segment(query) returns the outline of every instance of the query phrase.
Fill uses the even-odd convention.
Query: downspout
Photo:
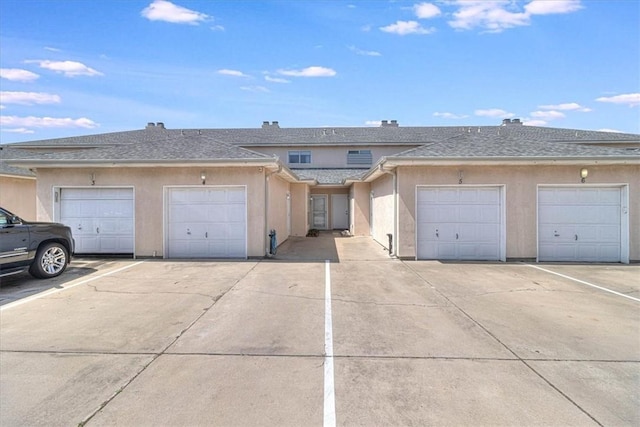
[[[381,173],[392,175],[393,179],[393,216],[394,214],[393,223],[393,231],[392,238],[390,242],[389,255],[398,258],[398,202],[397,179],[397,169],[394,168],[392,171],[385,170],[381,163],[378,168]]]
[[[270,196],[268,184],[271,176],[278,173],[282,171],[282,167],[280,164],[275,171],[265,173],[265,183],[264,187],[265,195],[264,231],[263,235],[265,240],[265,256],[270,256],[270,242],[268,238],[269,228],[269,218]]]

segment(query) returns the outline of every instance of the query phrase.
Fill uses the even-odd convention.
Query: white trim
[[[416,185],[414,197],[414,216],[415,220],[414,235],[415,259],[418,260],[418,225],[417,221],[418,217],[418,193],[421,188],[495,188],[499,189],[500,211],[499,261],[506,262],[506,184],[459,184],[457,185]]]
[[[593,184],[581,183],[579,184],[538,184],[536,188],[536,262],[541,262],[539,258],[540,249],[539,246],[540,241],[539,228],[540,223],[539,220],[540,211],[539,200],[539,194],[540,188],[619,188],[621,193],[620,208],[620,221],[621,227],[620,246],[620,263],[625,264],[630,264],[630,242],[629,213],[630,209],[629,200],[629,183],[599,183]]]
[[[193,188],[197,189],[208,188],[243,188],[245,196],[245,244],[244,259],[248,259],[248,227],[249,223],[248,208],[249,199],[248,198],[248,185],[163,185],[163,210],[162,208],[163,219],[162,223],[163,229],[163,240],[162,255],[163,259],[170,259],[168,256],[168,217],[167,212],[169,205],[167,194],[169,190],[176,188]]]
[[[133,227],[132,231],[133,237],[133,259],[136,259],[137,238],[136,213],[136,190],[135,186],[120,185],[106,186],[93,185],[85,186],[76,186],[71,185],[67,186],[52,186],[53,222],[59,222],[61,218],[60,206],[62,195],[61,190],[68,189],[130,189],[132,193],[133,212],[132,213]],[[56,193],[58,197],[56,201]]]

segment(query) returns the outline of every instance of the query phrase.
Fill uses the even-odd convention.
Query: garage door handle
[[[208,238],[208,232],[205,232],[205,238]]]
[[[436,230],[436,234],[435,232],[436,237],[439,237],[439,233],[437,228]]]
[[[576,233],[575,238],[576,242],[578,240],[578,236]]]
[[[100,232],[99,233],[99,228],[98,226],[96,231],[98,235]]]
[[[456,235],[456,241],[459,237],[458,233],[457,232]]]
[[[78,226],[78,230],[82,230],[82,227],[80,223]]]
[[[557,231],[554,231],[554,237],[559,237],[560,236]]]
[[[187,229],[187,234],[190,235],[191,233],[190,229]]]

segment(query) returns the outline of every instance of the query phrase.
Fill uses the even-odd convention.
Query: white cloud
[[[478,27],[484,28],[489,32],[500,32],[506,29],[521,26],[529,25],[530,21],[529,14],[522,12],[507,10],[514,4],[508,0],[492,0],[488,1],[476,0],[457,0],[453,3],[460,8],[453,15],[454,19],[448,22],[452,28],[462,30],[469,30]]]
[[[531,116],[537,119],[547,120],[551,120],[565,118],[565,114],[559,111],[553,110],[545,110],[543,111],[535,111],[531,113]]]
[[[333,69],[319,66],[311,66],[306,68],[298,70],[278,70],[277,72],[282,75],[296,77],[334,77],[337,73]]]
[[[39,92],[28,92],[6,91],[2,91],[0,94],[0,102],[11,104],[33,105],[34,104],[47,104],[60,103],[61,99],[59,95]]]
[[[368,51],[360,49],[354,46],[350,46],[347,48],[352,51],[358,55],[365,56],[381,56],[383,55],[379,52],[375,51]]]
[[[7,116],[0,116],[0,125],[4,126],[15,127],[34,128],[32,127],[43,128],[85,128],[90,129],[98,127],[99,125],[93,121],[87,118],[77,118],[79,119],[65,118],[38,117],[28,116],[30,117]]]
[[[24,134],[31,134],[35,133],[33,130],[24,128],[4,128],[3,127],[2,132],[6,132]]]
[[[256,85],[254,86],[244,86],[240,87],[241,90],[258,93],[269,93],[270,91],[269,89],[263,86]]]
[[[548,123],[546,121],[542,120],[534,120],[528,119],[523,121],[523,125],[532,126],[544,126]]]
[[[269,82],[276,83],[290,83],[290,80],[289,80],[282,78],[272,77],[267,75],[266,77],[265,75],[265,80]]]
[[[525,10],[528,14],[533,15],[561,14],[574,12],[583,9],[580,0],[556,0],[552,1],[546,0],[533,0],[525,6]]]
[[[381,126],[381,121],[379,120],[367,120],[366,122],[365,120],[365,125],[368,126]]]
[[[155,0],[148,6],[142,10],[141,15],[146,18],[152,21],[162,21],[171,23],[195,25],[210,18],[208,15],[179,6],[165,0]]]
[[[404,36],[410,34],[430,34],[436,31],[434,28],[425,28],[421,26],[421,24],[416,21],[398,21],[394,24],[391,24],[384,27],[380,27],[380,30],[384,32],[392,33]]]
[[[507,118],[511,118],[515,116],[515,114],[506,111],[501,109],[480,109],[474,111],[474,114],[478,116],[484,117]]]
[[[598,129],[598,131],[605,132],[619,133],[623,133],[622,131],[613,129],[604,128],[602,129]]]
[[[221,69],[217,71],[218,74],[236,77],[251,77],[238,70],[225,69]]]
[[[423,2],[425,3],[420,3],[413,6],[414,11],[416,15],[419,19],[427,19],[435,17],[441,15],[441,11],[436,5],[429,3]]]
[[[590,112],[593,110],[587,107],[584,107],[577,103],[561,103],[563,104],[547,105],[541,105],[537,107],[544,110],[552,110],[573,111],[586,112]]]
[[[629,94],[625,94],[617,95],[609,97],[601,97],[596,99],[596,101],[609,103],[620,104],[625,104],[631,107],[640,105],[640,93],[631,93]]]
[[[460,115],[448,112],[435,112],[432,116],[437,117],[448,119],[461,119],[469,117],[466,115]]]
[[[30,71],[22,69],[4,68],[0,68],[0,78],[6,79],[12,81],[29,82],[38,79],[39,75]]]
[[[61,49],[52,47],[45,46],[44,49],[49,51],[56,52],[61,52]]]
[[[79,62],[73,61],[61,61],[39,60],[29,60],[25,63],[38,63],[41,68],[48,69],[63,74],[68,77],[83,76],[102,76],[104,74]]]
[[[225,31],[225,27],[221,25],[214,25],[210,27],[211,30],[216,31]]]

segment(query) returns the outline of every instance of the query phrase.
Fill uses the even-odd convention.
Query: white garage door
[[[246,214],[246,189],[242,187],[205,187],[203,188],[169,188],[167,195],[167,249],[167,257],[172,258],[246,258],[247,254],[246,247],[247,233]]]
[[[503,226],[501,194],[501,187],[418,187],[416,216],[417,220],[417,259],[489,260],[504,260],[502,232]]]
[[[539,187],[538,192],[538,261],[621,262],[621,187]]]
[[[134,213],[133,188],[62,188],[60,192],[60,208],[59,221],[71,227],[75,243],[75,252],[79,254],[111,254],[134,253]]]

